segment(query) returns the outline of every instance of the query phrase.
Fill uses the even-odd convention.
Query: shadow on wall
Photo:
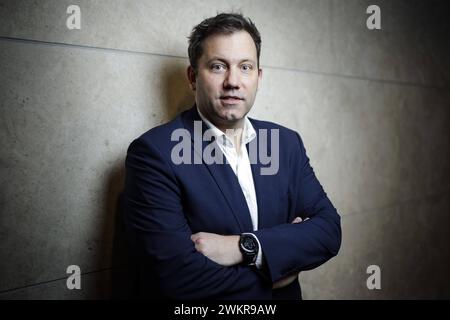
[[[105,208],[103,225],[104,229],[102,236],[102,240],[106,245],[104,249],[106,251],[103,256],[109,257],[111,254],[111,270],[109,278],[99,277],[98,282],[96,285],[97,297],[102,298],[125,299],[137,297],[136,286],[136,267],[133,262],[131,251],[128,247],[123,220],[122,200],[125,176],[125,164],[122,160],[110,173],[107,177],[105,201]],[[189,88],[185,71],[187,66],[185,59],[180,61],[167,63],[161,66],[161,74],[165,75],[162,81],[162,95],[164,99],[161,103],[162,112],[160,122],[164,123],[174,118],[182,111],[191,107],[195,101],[192,93]],[[99,265],[105,264],[100,262]]]
[[[186,72],[188,64],[185,59],[179,59],[177,62],[164,65],[161,74],[164,74],[165,76],[162,82],[162,94],[165,100],[162,105],[164,115],[162,119],[164,123],[169,121],[176,117],[179,113],[192,107],[195,101],[193,93],[189,87]]]

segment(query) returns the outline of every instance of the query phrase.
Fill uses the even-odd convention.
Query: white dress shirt
[[[254,231],[258,230],[258,210],[257,201],[250,161],[246,147],[246,144],[256,138],[256,132],[250,121],[245,117],[244,125],[239,152],[237,152],[234,141],[219,129],[206,118],[202,114],[198,108],[196,108],[201,118],[211,130],[217,144],[237,177],[249,210]],[[262,249],[258,239],[259,250],[255,265],[260,269],[262,262]]]

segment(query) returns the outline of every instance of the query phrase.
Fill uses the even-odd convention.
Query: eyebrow
[[[208,64],[216,60],[221,61],[226,63],[230,62],[227,59],[216,56],[208,60]],[[239,63],[245,62],[249,62],[255,64],[257,63],[252,59],[248,58],[244,58],[239,61]]]

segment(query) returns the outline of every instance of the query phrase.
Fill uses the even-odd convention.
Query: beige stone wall
[[[375,1],[381,8],[381,30],[368,30],[366,9],[373,1],[272,1],[266,0],[224,1],[66,0],[14,1],[0,0],[0,288],[0,299],[17,298],[104,298],[110,296],[116,272],[123,264],[116,220],[116,205],[123,181],[126,149],[131,140],[150,128],[172,118],[194,101],[183,74],[187,64],[187,37],[193,25],[218,12],[237,10],[252,18],[261,31],[263,79],[251,116],[280,123],[298,131],[302,136],[316,174],[342,217],[343,242],[340,254],[325,265],[299,275],[305,299],[450,298],[450,264],[449,235],[450,193],[449,140],[450,100],[449,25],[445,18],[444,1]],[[82,272],[82,290],[67,290],[66,285],[66,266],[78,264]],[[81,7],[81,30],[68,30],[66,9],[72,3]],[[375,264],[381,267],[381,290],[368,290],[366,267]]]

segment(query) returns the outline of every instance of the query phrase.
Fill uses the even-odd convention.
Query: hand
[[[297,273],[296,273],[279,280],[273,284],[273,289],[277,289],[282,288],[290,284],[296,279],[297,279],[299,274]],[[302,222],[302,220],[300,217],[296,217],[292,222],[293,224]],[[306,218],[305,221],[309,219],[310,218]]]
[[[238,264],[242,262],[243,258],[239,248],[239,242],[240,236],[237,235],[225,236],[212,233],[202,232],[191,234],[191,239],[195,245],[195,249],[213,261],[224,266],[230,266]]]
[[[299,274],[297,273],[296,273],[281,279],[274,283],[272,288],[275,289],[283,288],[284,287],[290,284],[296,279],[297,279]]]

